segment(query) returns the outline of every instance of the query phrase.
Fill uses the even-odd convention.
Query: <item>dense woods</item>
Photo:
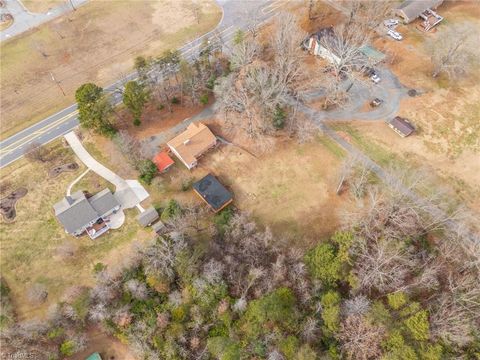
[[[161,217],[168,223],[169,233],[146,244],[137,244],[129,257],[115,269],[98,264],[94,268],[96,283],[93,288],[75,287],[70,289],[59,304],[51,309],[48,321],[11,324],[2,331],[3,350],[10,355],[27,351],[37,354],[39,359],[71,354],[83,348],[86,340],[82,334],[88,325],[99,324],[109,333],[127,343],[140,359],[322,359],[432,359],[455,358],[475,359],[479,354],[480,297],[478,252],[472,251],[466,238],[447,232],[439,223],[434,232],[425,229],[431,219],[425,212],[419,211],[415,220],[416,226],[403,229],[407,222],[397,223],[398,215],[407,220],[412,217],[397,198],[397,204],[387,212],[366,214],[328,239],[323,239],[313,248],[305,251],[297,248],[269,230],[258,227],[247,214],[228,209],[213,217],[202,207],[178,205],[175,201]],[[3,309],[2,323],[12,316]],[[6,285],[2,285],[2,297],[8,294]]]

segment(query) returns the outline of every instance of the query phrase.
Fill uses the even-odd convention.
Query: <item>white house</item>
[[[340,60],[338,56],[334,52],[322,45],[322,42],[328,41],[334,37],[334,32],[332,27],[327,27],[329,28],[324,28],[313,34],[307,39],[306,46],[308,51],[317,56],[319,56],[325,59],[331,63],[338,63]],[[333,46],[329,47],[332,48]]]

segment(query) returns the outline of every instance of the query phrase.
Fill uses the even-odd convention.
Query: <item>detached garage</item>
[[[227,190],[213,175],[209,174],[203,178],[199,181],[193,184],[193,188],[197,195],[201,197],[203,201],[207,203],[214,212],[218,212],[224,208],[228,205],[233,201],[233,197],[232,193]]]

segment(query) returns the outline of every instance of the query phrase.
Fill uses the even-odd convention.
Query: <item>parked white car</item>
[[[377,74],[373,74],[370,78],[375,84],[379,83],[381,79]]]
[[[394,27],[399,24],[399,21],[395,19],[388,19],[384,21],[384,25],[388,28],[390,28]]]
[[[391,29],[389,30],[388,30],[387,34],[391,37],[396,40],[400,40],[399,41],[403,39],[403,38],[400,33],[397,32]]]

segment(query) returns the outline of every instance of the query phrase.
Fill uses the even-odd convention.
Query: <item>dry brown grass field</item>
[[[115,266],[116,260],[120,259],[122,254],[129,251],[132,241],[149,239],[152,235],[139,227],[135,219],[137,212],[132,210],[126,211],[126,223],[118,230],[112,230],[98,241],[93,241],[86,236],[77,239],[67,235],[53,214],[53,204],[65,196],[68,185],[85,170],[84,165],[79,162],[69,148],[64,148],[60,140],[48,145],[52,152],[58,154],[55,160],[47,164],[32,163],[23,158],[1,171],[0,184],[9,184],[9,188],[0,195],[5,196],[12,190],[21,186],[27,188],[28,192],[26,196],[18,201],[16,207],[17,215],[13,223],[0,222],[0,246],[2,274],[6,279],[12,291],[16,310],[21,319],[44,315],[49,305],[58,301],[69,286],[93,283],[93,267],[95,263],[101,262]],[[105,181],[90,171],[74,188],[74,190],[87,190],[94,193],[109,185]],[[41,305],[29,304],[26,296],[28,287],[37,282],[47,286],[48,294],[47,301]],[[47,174],[52,166],[72,161],[76,161],[81,167],[74,172],[66,172],[50,179]],[[73,243],[76,249],[74,257],[62,257],[59,253],[59,247],[67,242]]]
[[[157,1],[139,0],[135,1],[123,0],[109,1],[93,0],[77,10],[1,44],[0,60],[1,80],[0,95],[2,102],[1,137],[4,138],[73,103],[76,88],[86,82],[94,82],[102,86],[106,86],[132,70],[134,58],[139,55],[159,55],[165,50],[174,49],[208,31],[217,25],[221,16],[220,9],[213,0],[201,0],[200,22],[197,23],[194,13],[184,6],[184,2],[175,0]],[[67,94],[63,96],[58,86],[51,80],[51,72]]]
[[[63,4],[67,1],[64,0],[22,0],[23,5],[31,12],[36,13],[42,13],[46,12],[50,9],[62,4]]]
[[[313,142],[300,146],[289,140],[282,141],[274,152],[256,158],[236,146],[221,145],[202,158],[199,167],[190,172],[179,162],[168,172],[157,177],[151,186],[147,187],[152,197],[144,203],[163,206],[173,197],[183,205],[203,202],[189,189],[182,189],[182,183],[201,178],[210,172],[219,177],[223,183],[233,191],[237,208],[251,213],[261,224],[270,226],[275,233],[286,237],[296,242],[298,246],[307,246],[332,233],[339,224],[342,211],[348,202],[347,195],[337,196],[335,190],[342,153],[330,146],[325,146],[325,139],[319,138]],[[17,217],[13,223],[0,223],[0,243],[2,272],[12,290],[16,308],[21,319],[44,315],[49,305],[60,300],[65,290],[72,285],[88,285],[93,283],[93,267],[98,261],[114,267],[130,250],[133,242],[147,240],[153,237],[153,232],[139,228],[135,219],[136,211],[126,211],[127,221],[119,230],[113,230],[96,241],[83,237],[76,239],[66,234],[54,216],[52,205],[63,197],[69,184],[85,170],[84,165],[74,172],[63,173],[52,179],[46,175],[49,169],[58,163],[77,161],[70,149],[64,147],[59,140],[48,146],[62,156],[49,165],[28,162],[23,159],[9,166],[2,174],[0,183],[10,183],[10,189],[25,186],[29,193],[17,203]],[[125,160],[112,143],[101,138],[86,135],[85,144],[87,148],[99,161],[126,178],[134,178],[138,175],[133,169],[125,165]],[[109,184],[90,171],[74,186],[74,191],[82,189],[95,193]],[[26,294],[28,287],[37,282],[44,284],[49,293],[46,303],[39,305],[28,303]],[[74,256],[65,259],[58,255],[58,248],[67,241],[73,242],[77,249]]]

